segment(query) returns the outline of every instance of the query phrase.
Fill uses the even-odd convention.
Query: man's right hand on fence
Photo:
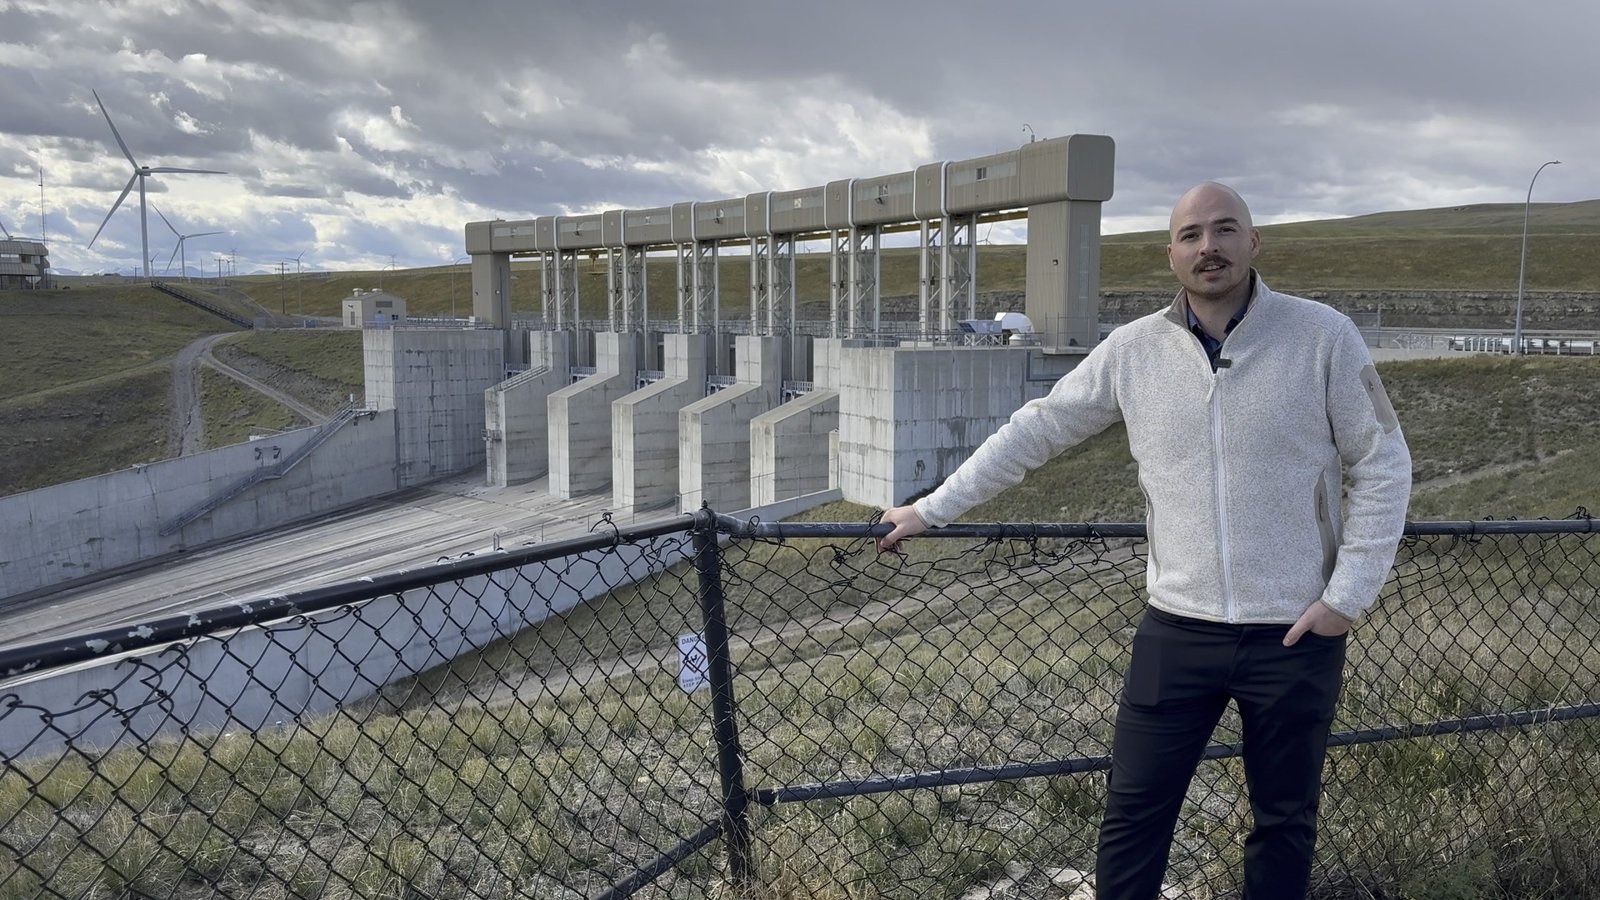
[[[879,552],[893,552],[901,539],[919,534],[927,530],[927,526],[910,505],[891,508],[884,512],[880,521],[895,526],[891,532],[878,539],[877,548]]]

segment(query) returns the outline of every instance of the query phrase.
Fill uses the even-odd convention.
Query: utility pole
[[[297,315],[304,316],[303,301],[303,288],[301,272],[301,259],[306,251],[302,251],[295,259],[296,264],[297,302]]]

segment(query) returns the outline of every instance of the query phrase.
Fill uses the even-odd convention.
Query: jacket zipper
[[[1235,620],[1234,601],[1230,561],[1230,545],[1226,499],[1227,487],[1222,443],[1223,437],[1221,407],[1221,399],[1218,389],[1221,378],[1221,371],[1213,371],[1210,400],[1213,463],[1216,475],[1214,479],[1218,521],[1218,547],[1221,571],[1225,621],[1232,624]]]

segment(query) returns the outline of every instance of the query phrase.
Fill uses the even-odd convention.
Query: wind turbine
[[[216,235],[226,233],[222,231],[217,231],[185,234],[179,232],[152,202],[150,207],[155,210],[160,218],[178,239],[178,243],[169,259],[165,272],[170,272],[170,267],[174,257],[182,257],[180,264],[180,270],[186,282],[188,279],[186,263],[185,242],[189,239],[195,237]]]
[[[148,232],[145,205],[145,178],[152,174],[163,173],[228,174],[220,171],[172,167],[157,167],[141,166],[134,158],[116,128],[97,93],[92,92],[122,152],[133,167],[133,173],[123,191],[108,213],[89,245],[90,249],[106,225],[137,182],[140,196],[142,259],[149,260]],[[149,265],[145,262],[147,280]]]

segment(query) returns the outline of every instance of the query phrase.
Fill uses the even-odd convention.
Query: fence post
[[[742,755],[735,716],[736,704],[732,686],[732,678],[721,576],[722,563],[715,515],[706,507],[697,516],[693,535],[700,601],[707,652],[707,672],[712,693],[712,722],[723,802],[722,825],[728,843],[730,876],[740,894],[754,879],[747,809],[749,798],[743,779]]]

